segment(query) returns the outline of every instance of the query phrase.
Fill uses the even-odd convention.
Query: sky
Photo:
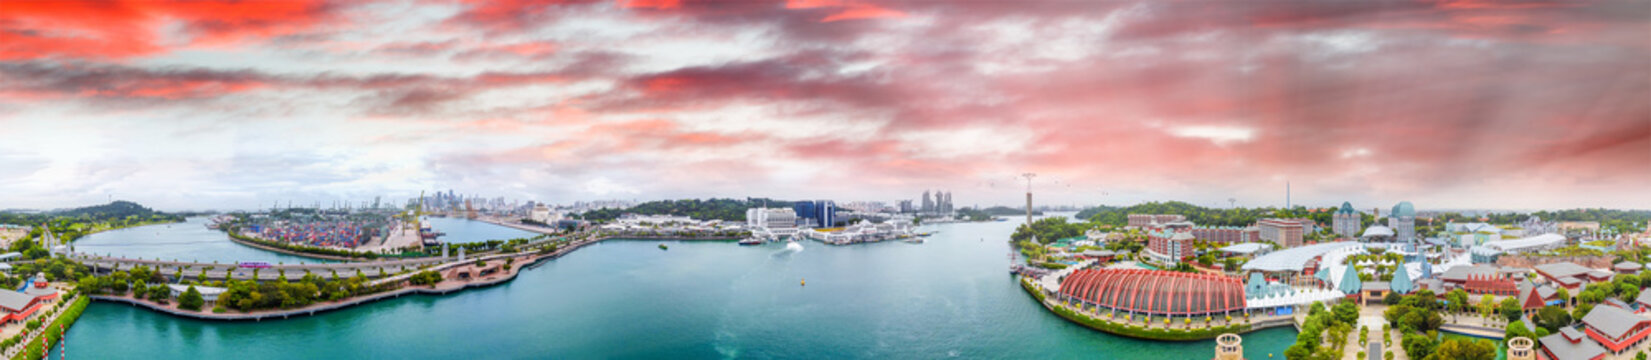
[[[1651,208],[1651,1],[865,1],[809,0],[216,1],[119,0],[94,2],[17,0],[0,2],[0,208],[62,208],[125,199],[162,209],[237,209],[340,200],[403,199],[434,190],[559,203],[587,200],[734,197],[895,202],[932,190],[951,190],[958,206],[1022,203],[1029,172],[1039,205],[1127,204],[1176,199],[1206,206],[1283,206],[1287,191],[1297,205],[1379,208],[1407,199],[1420,208]]]

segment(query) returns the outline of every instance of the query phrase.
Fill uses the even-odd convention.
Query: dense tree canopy
[[[1335,208],[1310,208],[1298,206],[1290,209],[1264,208],[1234,208],[1224,209],[1203,207],[1179,201],[1151,202],[1125,207],[1104,206],[1086,209],[1080,212],[1077,217],[1104,225],[1117,226],[1127,225],[1128,214],[1172,214],[1183,215],[1189,220],[1199,225],[1218,226],[1244,226],[1253,225],[1258,219],[1271,217],[1288,218],[1308,218],[1320,224],[1331,224]],[[1364,223],[1368,224],[1375,220],[1367,213],[1364,217]]]
[[[695,199],[650,201],[625,209],[604,209],[588,211],[582,214],[583,219],[594,221],[611,221],[626,213],[632,213],[646,215],[666,215],[687,216],[697,220],[745,221],[746,209],[765,207],[776,208],[790,208],[796,203],[792,201],[785,201],[762,198],[732,199],[721,199],[713,198],[704,200]]]
[[[1039,243],[1046,244],[1060,239],[1081,236],[1092,225],[1083,223],[1069,223],[1065,217],[1049,217],[1032,222],[1030,230],[1026,225],[1019,226],[1010,238],[1017,243],[1024,241],[1031,240],[1034,235]]]

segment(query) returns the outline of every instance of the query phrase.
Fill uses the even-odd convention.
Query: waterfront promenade
[[[334,301],[322,302],[301,308],[260,310],[251,312],[236,312],[214,313],[210,310],[194,311],[179,309],[175,300],[165,305],[150,301],[136,299],[129,295],[90,295],[94,300],[129,304],[175,316],[205,320],[236,321],[259,321],[267,319],[284,319],[297,316],[307,316],[406,295],[442,295],[473,288],[492,286],[513,280],[523,271],[540,262],[561,257],[588,245],[619,237],[589,237],[570,242],[550,253],[519,253],[482,255],[459,261],[431,264],[424,260],[381,263],[355,263],[296,265],[288,265],[283,268],[314,270],[348,270],[352,271],[363,266],[374,267],[398,264],[413,264],[431,265],[426,268],[413,267],[406,271],[370,281],[367,285],[372,286],[388,283],[401,284],[399,289]],[[443,281],[432,286],[413,286],[407,282],[411,276],[426,270],[443,273]],[[90,260],[118,264],[125,260],[128,267],[134,264],[153,264],[183,266],[188,263],[125,259],[94,259]],[[274,270],[259,273],[259,280],[275,280]],[[492,274],[462,279],[456,273],[481,274],[489,270]],[[475,266],[478,260],[489,265],[482,267]],[[511,265],[505,269],[506,259],[511,259]]]

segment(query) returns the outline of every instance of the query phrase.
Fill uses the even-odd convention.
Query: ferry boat
[[[755,238],[748,238],[738,242],[738,244],[742,246],[755,245],[759,245],[763,243],[763,241],[759,239]]]

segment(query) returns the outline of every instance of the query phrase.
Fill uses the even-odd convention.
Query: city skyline
[[[1293,204],[1332,208],[1347,200],[1361,212],[1411,200],[1420,209],[1651,208],[1651,74],[1644,2],[1494,4],[1480,2],[1236,5],[1107,2],[953,3],[792,1],[705,4],[692,1],[521,1],[477,5],[425,2],[78,3],[0,2],[0,170],[0,208],[58,209],[126,199],[159,209],[255,209],[272,203],[411,198],[422,190],[455,189],[467,194],[558,203],[612,199],[744,198],[878,200],[916,199],[926,189],[948,189],[966,205],[1019,205],[1026,187],[1017,175],[1033,171],[1037,205],[1120,205],[1176,199],[1206,206],[1282,207],[1288,180]]]

